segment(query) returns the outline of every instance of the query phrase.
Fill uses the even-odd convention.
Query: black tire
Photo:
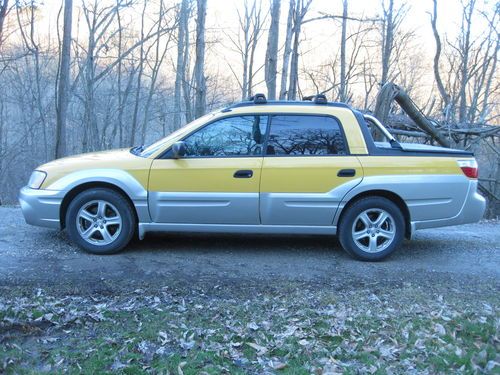
[[[339,240],[344,250],[357,259],[364,261],[380,261],[392,254],[401,244],[404,238],[405,226],[405,219],[400,209],[395,203],[388,199],[383,197],[367,197],[359,200],[348,206],[341,218],[339,225],[338,234]],[[370,228],[366,227],[367,232],[363,238],[357,241],[353,238],[356,233],[364,234],[364,221],[357,216],[367,212],[370,215],[381,214],[382,210],[390,215],[383,224],[382,222],[383,227],[378,227],[379,224],[370,222]],[[380,247],[381,251],[369,252],[371,237],[373,237],[375,242],[374,249]],[[391,241],[378,232],[384,231],[388,233],[394,233]],[[356,231],[358,225],[361,225],[362,230]]]
[[[83,191],[76,196],[70,203],[66,213],[66,228],[72,241],[81,248],[88,252],[101,255],[117,253],[125,247],[130,241],[135,233],[136,225],[136,221],[133,208],[123,195],[111,189],[103,188],[96,188]],[[91,243],[83,238],[79,230],[86,225],[90,230],[93,225],[90,220],[86,221],[77,220],[80,210],[87,206],[92,208],[92,205],[98,205],[99,201],[106,202],[105,209],[112,213],[116,210],[121,220],[120,224],[115,226],[109,224],[110,228],[108,233],[114,230],[112,242],[102,244],[98,244],[100,236],[103,242],[105,241],[104,237],[97,232],[100,228],[104,228],[106,221],[103,224],[99,221],[102,225],[94,231],[94,238],[89,240],[96,243]],[[96,218],[99,212],[95,212]],[[114,217],[109,218],[110,222]]]

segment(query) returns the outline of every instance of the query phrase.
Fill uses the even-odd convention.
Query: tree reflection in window
[[[341,132],[339,123],[333,118],[324,116],[288,115],[272,116],[270,134],[267,149],[267,155],[346,155],[346,149],[344,139]]]
[[[207,156],[215,157],[261,155],[262,153],[262,144],[266,132],[267,120],[267,116],[240,116],[221,119],[204,127],[184,140],[187,151],[186,156],[202,157]]]

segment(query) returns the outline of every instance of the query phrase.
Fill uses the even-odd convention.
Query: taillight
[[[470,160],[458,160],[457,162],[459,166],[462,170],[465,175],[469,178],[473,178],[474,179],[478,178],[478,166],[476,160],[472,159],[473,160],[468,159]]]

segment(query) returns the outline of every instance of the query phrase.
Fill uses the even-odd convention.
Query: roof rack
[[[250,106],[268,104],[266,105],[301,106],[305,106],[324,105],[334,107],[338,107],[350,109],[348,105],[344,103],[334,102],[329,102],[324,94],[319,94],[303,97],[302,100],[267,100],[266,96],[262,93],[257,93],[246,100],[232,104],[222,110],[222,112],[230,112],[232,109],[242,107],[248,107]]]
[[[317,104],[327,104],[328,102],[326,96],[323,94],[315,94],[317,95],[312,95],[303,97],[302,100],[305,101],[311,101]]]
[[[248,97],[248,101],[253,101],[254,104],[263,104],[267,103],[267,100],[265,94],[261,93],[257,93],[249,98]]]

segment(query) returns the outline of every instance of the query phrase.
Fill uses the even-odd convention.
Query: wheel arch
[[[123,189],[116,185],[108,182],[98,181],[92,181],[83,183],[74,187],[66,193],[61,203],[60,210],[60,223],[61,229],[65,228],[65,224],[67,210],[71,201],[80,193],[87,190],[91,189],[100,188],[104,188],[115,191],[124,197],[128,202],[133,209],[134,217],[135,215],[136,222],[138,222],[138,214],[137,209],[134,204],[130,197]]]
[[[381,189],[374,189],[372,190],[368,190],[361,192],[354,196],[349,199],[349,200],[342,208],[337,221],[339,227],[343,216],[349,207],[357,201],[364,198],[369,197],[382,197],[387,199],[391,201],[396,204],[401,211],[403,215],[405,222],[405,236],[408,240],[410,238],[412,233],[411,222],[411,217],[409,209],[407,205],[401,196],[392,191]]]

